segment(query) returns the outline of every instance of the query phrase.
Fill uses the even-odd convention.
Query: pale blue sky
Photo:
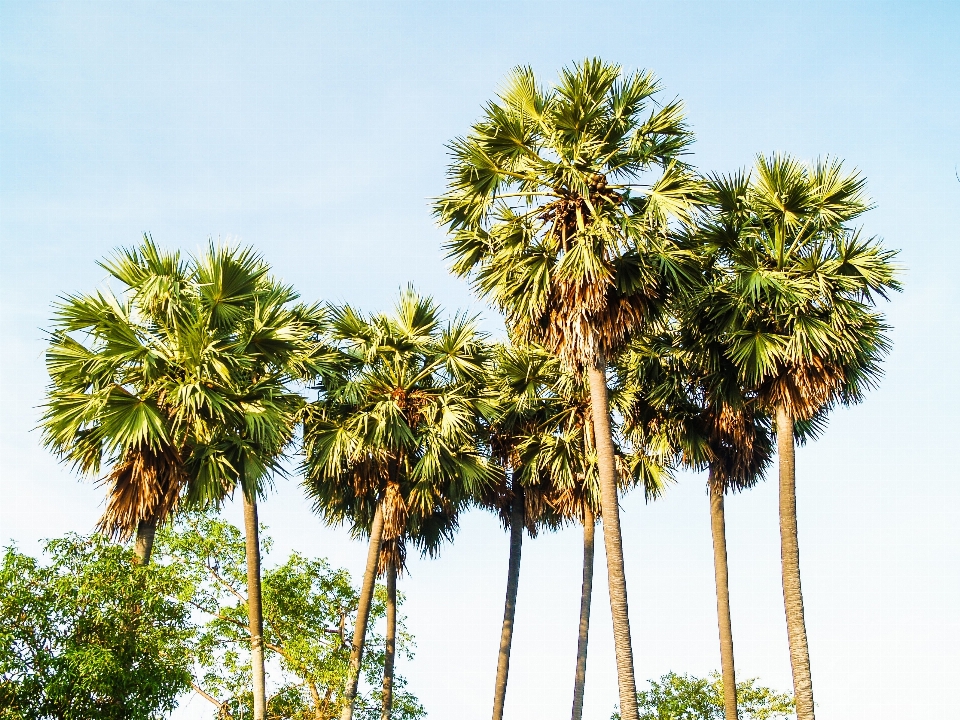
[[[821,720],[951,717],[960,658],[960,479],[952,454],[960,395],[954,371],[960,340],[956,212],[960,199],[960,3],[510,2],[21,2],[0,1],[0,453],[0,538],[34,552],[36,539],[91,529],[101,508],[101,490],[73,476],[40,450],[34,427],[45,381],[42,332],[57,294],[90,290],[105,280],[95,260],[149,232],[164,245],[194,250],[212,236],[252,243],[303,296],[382,309],[409,280],[450,308],[484,311],[490,330],[499,323],[445,267],[427,200],[444,188],[445,143],[466,130],[514,64],[530,64],[548,82],[562,65],[593,55],[659,74],[667,97],[682,97],[697,137],[692,161],[706,171],[728,171],[749,163],[757,152],[785,151],[806,159],[832,154],[863,170],[877,207],[864,218],[866,231],[903,250],[905,292],[888,305],[894,344],[884,381],[862,406],[837,413],[824,439],[798,451],[800,541],[815,691]],[[489,715],[505,580],[507,539],[490,515],[471,513],[454,543],[435,561],[415,561],[403,584],[409,628],[418,638],[418,660],[401,668],[433,718],[481,719]],[[669,670],[705,674],[719,665],[707,503],[703,477],[687,476],[658,503],[646,507],[636,494],[623,500],[624,535],[638,678],[653,678]],[[580,533],[573,528],[526,543],[506,718],[561,717],[570,711],[580,571]],[[786,690],[791,682],[780,591],[775,484],[768,482],[727,504],[734,629],[739,671]],[[283,482],[261,510],[281,556],[292,548],[327,557],[359,574],[364,548],[312,518],[295,482]],[[617,700],[603,557],[598,558],[585,718],[605,720]],[[208,717],[203,700],[192,700],[177,717]]]

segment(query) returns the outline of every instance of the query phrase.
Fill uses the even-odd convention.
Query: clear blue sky
[[[95,260],[149,232],[162,244],[192,250],[216,236],[254,244],[304,296],[382,309],[409,280],[451,309],[482,310],[492,331],[499,321],[447,273],[427,201],[444,188],[445,143],[465,131],[514,64],[530,64],[548,82],[562,65],[593,55],[660,74],[667,94],[685,99],[697,140],[692,161],[706,171],[729,171],[749,163],[757,152],[785,151],[806,159],[833,154],[864,171],[877,207],[865,219],[866,231],[901,249],[906,291],[888,306],[894,344],[883,383],[862,406],[836,413],[825,438],[797,453],[801,560],[819,718],[946,718],[956,712],[955,690],[960,664],[960,477],[955,459],[960,258],[956,220],[960,188],[960,3],[950,2],[341,2],[20,2],[0,1],[0,452],[0,538],[35,552],[37,539],[91,529],[101,508],[102,490],[73,476],[40,450],[35,426],[45,382],[42,332],[58,294],[91,290],[105,279]],[[434,718],[484,719],[490,712],[508,544],[494,517],[473,512],[454,543],[436,561],[415,561],[403,584],[409,628],[418,638],[418,659],[400,667]],[[719,666],[705,478],[688,475],[657,504],[646,506],[636,494],[623,500],[624,537],[638,676],[650,679],[670,670],[703,674]],[[573,528],[525,544],[507,718],[561,717],[570,711],[580,571],[580,534]],[[791,684],[781,598],[775,484],[768,482],[727,504],[733,619],[739,672],[785,690]],[[360,571],[364,548],[312,518],[295,482],[283,482],[261,510],[281,557],[293,547]],[[605,720],[617,698],[607,597],[599,581],[589,661],[586,718]],[[203,700],[192,700],[177,717],[207,717]]]

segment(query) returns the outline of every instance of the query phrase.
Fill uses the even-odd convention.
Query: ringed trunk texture
[[[495,686],[495,693],[492,720],[502,720],[507,687],[510,657],[518,591],[524,521],[524,500],[523,491],[514,475],[513,482],[514,499],[511,507],[509,556],[507,586]]]
[[[628,609],[628,604],[618,503],[616,470],[614,462],[614,449],[610,420],[605,363],[596,362],[588,370],[598,465],[603,530],[618,676],[621,720],[639,720],[637,697]]]
[[[352,720],[364,647],[365,636],[373,596],[383,528],[383,518],[382,507],[378,505],[373,521],[366,565],[358,606],[356,623],[352,642],[350,660],[344,688],[344,704],[341,715],[341,720]]]
[[[797,715],[797,720],[814,720],[814,705],[810,664],[801,588],[796,503],[794,422],[789,410],[781,406],[776,408],[776,422],[779,468],[781,556],[782,562],[782,582]]]
[[[381,720],[390,720],[393,700],[393,688],[395,657],[395,647],[397,612],[396,595],[397,569],[395,563],[390,561],[386,569],[386,586],[387,594],[386,617],[387,624],[385,642],[385,654],[382,697],[382,705]]]
[[[709,484],[711,525],[713,542],[718,621],[724,706],[726,720],[738,720],[732,627],[730,611],[727,556],[725,530],[724,494],[721,486],[714,482],[714,474],[711,467]]]
[[[595,547],[595,518],[589,506],[585,506],[583,521],[584,548],[583,571],[577,657],[572,715],[572,720],[582,720],[587,660],[590,614],[592,595]]]
[[[145,565],[149,564],[152,552],[158,522],[156,517],[139,521],[137,529],[134,550],[136,556],[140,565]]]
[[[251,640],[254,712],[254,720],[266,720],[265,674],[261,585],[261,564],[257,505],[255,498],[250,499],[243,493],[246,552],[249,629]]]

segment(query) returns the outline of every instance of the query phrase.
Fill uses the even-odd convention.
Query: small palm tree
[[[834,405],[858,402],[880,374],[879,362],[889,348],[883,316],[874,309],[875,299],[898,289],[894,256],[874,238],[865,238],[849,224],[870,207],[864,196],[864,180],[856,173],[846,173],[838,161],[827,161],[808,167],[784,155],[758,159],[755,174],[715,178],[712,183],[712,206],[702,232],[707,243],[715,249],[718,277],[706,301],[705,321],[723,330],[728,356],[737,367],[744,382],[755,390],[759,404],[774,417],[779,459],[781,551],[784,599],[798,720],[814,719],[814,704],[800,581],[794,454],[797,423],[817,423]]]
[[[368,617],[376,573],[386,574],[388,593],[395,599],[396,575],[404,565],[406,542],[411,541],[428,555],[436,552],[443,540],[452,538],[460,510],[492,481],[495,471],[482,456],[478,445],[480,408],[479,394],[487,351],[482,338],[468,318],[458,317],[443,326],[437,305],[408,288],[392,314],[363,317],[348,306],[333,310],[331,333],[347,359],[345,372],[321,384],[321,398],[309,408],[305,426],[305,484],[319,514],[332,523],[350,522],[354,534],[369,537],[370,545],[352,644],[350,668],[342,699],[342,719],[352,718]],[[388,638],[382,715],[389,718],[392,693],[392,641]],[[388,634],[396,630],[388,607]]]
[[[325,320],[319,308],[294,304],[296,293],[269,277],[269,268],[253,251],[210,248],[204,255],[184,261],[178,254],[161,252],[149,237],[137,249],[122,252],[102,266],[125,287],[121,300],[106,290],[92,296],[68,297],[59,307],[47,359],[52,382],[42,420],[45,443],[86,472],[98,472],[105,458],[112,468],[106,479],[112,490],[100,527],[121,537],[137,532],[137,552],[143,563],[148,561],[157,524],[167,519],[181,501],[197,504],[220,503],[239,485],[244,498],[248,553],[248,603],[254,659],[255,717],[261,720],[265,713],[259,549],[256,499],[280,465],[304,399],[288,387],[296,378],[327,373],[331,357],[318,340]]]
[[[530,68],[517,68],[498,100],[488,104],[484,115],[467,136],[453,142],[448,192],[436,202],[435,212],[452,233],[448,248],[457,274],[472,276],[477,290],[505,313],[508,327],[518,342],[537,342],[553,352],[573,371],[586,371],[590,380],[621,704],[626,720],[638,719],[616,485],[616,474],[606,378],[609,362],[637,329],[660,312],[673,286],[685,275],[688,256],[674,244],[670,221],[685,220],[697,200],[698,184],[678,158],[691,141],[678,101],[657,108],[652,98],[660,86],[649,72],[623,76],[619,67],[590,59],[563,72],[557,88],[540,88]]]

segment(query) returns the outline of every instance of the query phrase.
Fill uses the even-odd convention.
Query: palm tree
[[[540,348],[533,346],[501,346],[496,347],[487,370],[488,375],[486,399],[490,406],[486,440],[491,457],[503,471],[479,500],[479,504],[498,513],[510,534],[507,585],[496,675],[493,708],[493,720],[501,720],[504,711],[519,583],[523,532],[535,537],[541,527],[557,527],[563,519],[551,507],[550,499],[552,488],[551,478],[543,473],[528,472],[532,459],[527,449],[531,437],[537,435],[548,421],[555,396],[552,391],[560,369],[556,359]]]
[[[672,444],[680,451],[683,465],[695,470],[708,469],[708,493],[713,544],[725,717],[729,720],[738,719],[732,631],[730,612],[724,505],[724,494],[751,488],[761,477],[772,456],[772,442],[768,418],[759,411],[754,393],[741,382],[737,369],[725,355],[726,348],[710,327],[702,322],[701,293],[693,293],[675,305],[676,321],[671,332],[633,344],[621,358],[619,367],[627,385],[642,392],[634,391],[623,411],[628,434],[647,427],[652,420],[666,424],[665,430]]]
[[[97,475],[105,465],[110,469],[102,481],[108,488],[107,507],[97,526],[102,531],[125,540],[136,534],[135,552],[140,563],[148,564],[157,524],[166,521],[176,509],[188,478],[184,465],[185,438],[173,417],[171,397],[188,390],[182,383],[177,359],[184,337],[189,270],[179,254],[162,252],[147,235],[138,248],[120,252],[114,259],[99,263],[122,287],[119,298],[106,288],[94,294],[68,296],[58,304],[46,357],[50,380],[41,423],[44,445],[85,474]]]
[[[893,252],[883,249],[877,238],[865,238],[849,224],[870,207],[864,196],[865,181],[856,172],[846,173],[839,161],[827,160],[808,167],[787,156],[758,157],[755,175],[742,174],[712,179],[712,206],[702,233],[715,250],[719,276],[709,293],[706,321],[723,330],[729,357],[739,370],[743,382],[756,389],[758,403],[774,417],[779,460],[780,520],[783,590],[798,720],[814,720],[814,702],[800,581],[794,454],[797,425],[819,422],[833,405],[859,402],[880,375],[879,362],[889,348],[883,316],[874,310],[876,299],[899,289]]]
[[[561,363],[554,358],[539,368],[539,382],[546,386],[541,398],[541,422],[520,431],[517,454],[524,486],[539,482],[540,491],[553,513],[546,518],[552,526],[562,520],[580,523],[583,530],[583,571],[572,719],[581,720],[585,685],[594,563],[594,535],[596,520],[601,513],[598,465],[589,385],[584,376],[565,371]],[[648,423],[646,434],[641,439],[634,428],[619,429],[614,447],[619,492],[638,486],[643,487],[646,500],[657,499],[674,477],[672,473],[676,452],[661,428]],[[623,373],[615,372],[616,381],[611,392],[611,406],[621,417],[636,399],[638,387],[625,383]],[[513,372],[513,392],[522,389],[519,373]],[[503,395],[509,398],[512,390],[508,387]],[[619,357],[614,367],[618,372],[621,364]]]
[[[619,67],[588,59],[563,72],[557,88],[540,88],[530,68],[517,68],[498,100],[488,104],[483,117],[466,137],[453,141],[448,190],[435,204],[435,212],[452,234],[448,247],[457,274],[472,276],[476,289],[505,313],[507,325],[517,342],[537,342],[558,355],[570,370],[587,372],[590,382],[622,712],[627,720],[638,718],[617,495],[617,484],[607,387],[608,363],[636,329],[660,312],[673,285],[685,275],[688,256],[673,243],[670,220],[684,220],[695,203],[699,185],[678,158],[690,142],[679,101],[656,108],[652,99],[660,85],[650,72],[623,76]]]
[[[297,304],[297,292],[270,276],[270,267],[252,250],[211,246],[194,261],[194,284],[196,289],[195,356],[207,358],[203,366],[186,368],[194,381],[206,387],[205,405],[178,404],[179,423],[190,426],[195,447],[188,465],[194,480],[188,497],[197,504],[220,503],[239,487],[243,500],[247,555],[248,609],[252,652],[255,720],[265,720],[266,706],[259,529],[257,503],[276,475],[284,475],[282,464],[305,400],[291,385],[306,378],[328,375],[336,368],[337,357],[322,341],[327,319],[322,307]],[[193,372],[201,367],[216,370],[208,375]]]
[[[157,524],[167,519],[181,501],[197,504],[221,503],[239,484],[244,498],[248,551],[249,608],[254,660],[255,714],[259,720],[265,712],[258,530],[256,500],[272,474],[278,472],[304,399],[287,387],[297,378],[328,373],[335,359],[319,340],[325,320],[318,306],[293,305],[297,294],[269,277],[269,267],[252,251],[210,247],[202,256],[183,261],[177,253],[165,253],[146,236],[141,246],[100,264],[125,288],[120,299],[106,289],[94,295],[67,297],[58,307],[47,360],[51,381],[42,423],[45,444],[86,473],[98,473],[103,463],[112,466],[105,480],[110,487],[107,509],[99,523],[102,530],[125,538],[137,532],[136,550],[141,562],[148,562]]]
[[[350,668],[341,701],[344,720],[352,717],[375,574],[387,574],[388,593],[395,592],[396,575],[403,567],[407,540],[413,542],[423,553],[434,554],[444,540],[452,537],[460,510],[493,479],[494,469],[482,458],[478,444],[479,392],[487,350],[471,320],[459,316],[443,326],[437,305],[408,288],[392,314],[363,317],[348,306],[333,310],[331,334],[350,362],[344,373],[321,384],[321,398],[309,408],[305,425],[305,484],[318,512],[330,523],[350,522],[354,534],[369,537],[370,547],[351,650]],[[382,715],[389,717],[392,692],[392,640],[388,637]],[[396,624],[388,621],[388,635]]]

